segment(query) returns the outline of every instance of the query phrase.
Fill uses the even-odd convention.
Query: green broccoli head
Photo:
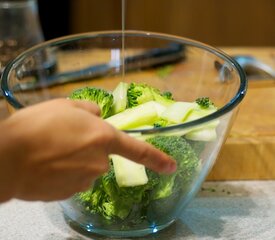
[[[149,85],[143,84],[131,83],[128,89],[127,93],[128,103],[128,107],[133,107],[149,101],[154,100],[154,96],[152,92],[152,87],[148,86]]]
[[[167,126],[168,125],[168,121],[164,119],[161,118],[159,119],[153,124],[154,128],[158,128]]]
[[[197,155],[191,146],[183,137],[179,136],[163,136],[159,135],[151,138],[148,138],[146,141],[167,154],[177,161],[178,167],[178,171],[181,170],[186,167],[186,163],[194,167],[194,163],[198,163],[198,159]]]
[[[99,211],[98,212],[99,207],[103,204],[103,200],[104,200],[106,194],[99,188],[92,189],[94,188],[92,186],[90,189],[84,192],[80,192],[75,195],[75,199],[81,203],[82,203],[86,210],[92,213],[98,213]]]
[[[171,92],[167,91],[165,92],[164,93],[163,91],[162,96],[167,99],[173,100],[173,97]]]
[[[113,95],[105,90],[99,88],[91,87],[86,87],[84,88],[75,90],[69,97],[70,99],[75,100],[82,100],[91,101],[97,104],[99,107],[101,111],[101,116],[102,118],[106,118],[110,115],[112,106],[113,104]]]
[[[197,97],[196,102],[200,107],[205,109],[209,108],[209,107],[214,105],[213,102],[208,98],[210,97],[200,97],[202,98],[198,98]]]
[[[188,187],[192,180],[195,178],[199,164],[198,156],[189,143],[183,138],[179,136],[157,136],[147,139],[146,141],[167,154],[177,161],[177,170],[174,174],[168,175],[163,175],[159,176],[159,184],[155,186],[152,196],[153,199],[158,199],[167,197],[171,195],[171,193],[175,191],[175,188],[181,188],[184,186]],[[154,173],[150,173],[151,177],[155,175],[155,177],[158,176]]]
[[[172,95],[170,92],[166,92],[162,93],[157,89],[144,83],[131,83],[127,91],[128,104],[127,107],[130,108],[145,103],[149,101],[153,101],[153,100],[165,105],[169,104],[174,101],[172,99]]]
[[[103,217],[105,223],[122,220],[133,223],[137,223],[142,220],[155,204],[156,213],[167,214],[163,209],[163,204],[170,207],[175,205],[174,199],[188,191],[190,186],[191,181],[195,178],[199,164],[199,160],[196,153],[188,142],[184,138],[176,136],[157,136],[147,139],[146,141],[174,158],[178,164],[178,168],[176,172],[169,175],[159,174],[146,168],[146,170],[149,180],[147,184],[133,187],[119,187],[117,184],[112,163],[110,160],[110,170],[97,179],[91,189],[85,192],[76,194],[76,200],[83,205],[86,211],[92,214],[97,214]],[[159,207],[159,200],[161,200],[161,206]]]

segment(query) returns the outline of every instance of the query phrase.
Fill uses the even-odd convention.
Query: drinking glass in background
[[[0,0],[0,77],[4,68],[9,61],[14,58],[20,53],[26,49],[44,40],[43,33],[40,24],[38,13],[37,0]]]

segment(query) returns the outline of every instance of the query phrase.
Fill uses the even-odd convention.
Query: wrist
[[[15,156],[17,155],[16,150],[16,145],[17,145],[15,140],[10,133],[10,127],[7,121],[6,120],[0,123],[0,133],[1,131],[0,138],[0,202],[4,202],[9,200],[11,199],[15,196],[16,188],[16,178],[17,174],[18,164],[17,165],[19,159]]]
[[[11,179],[13,175],[12,170],[12,168],[9,163],[6,162],[10,161],[4,155],[4,159],[2,156],[2,148],[0,151],[1,158],[0,159],[0,203],[3,202],[7,201],[14,197],[15,189],[14,179]]]

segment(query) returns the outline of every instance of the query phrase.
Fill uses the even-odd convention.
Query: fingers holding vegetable
[[[175,146],[170,144],[172,140],[176,143],[183,141],[183,138],[202,141],[210,141],[215,138],[215,128],[219,122],[213,121],[206,124],[202,128],[192,129],[183,136],[159,139],[155,142],[150,140],[142,142],[118,130],[155,128],[169,126],[200,118],[209,114],[216,110],[215,106],[205,98],[193,103],[176,102],[172,99],[171,94],[161,92],[146,85],[133,84],[129,86],[121,83],[112,93],[102,90],[88,87],[77,91],[69,97],[75,100],[61,99],[48,101],[16,112],[9,118],[0,124],[2,141],[0,147],[1,154],[6,157],[0,160],[0,202],[15,197],[28,200],[57,200],[66,198],[79,191],[84,191],[96,178],[105,180],[121,187],[145,186],[146,192],[154,175],[149,169],[163,173],[173,173],[177,167],[174,158],[181,169],[180,161],[169,150]],[[196,171],[197,157],[195,163],[190,167],[192,174]],[[184,156],[188,152],[189,148],[184,149],[181,144]],[[161,186],[161,179],[166,177],[157,176]],[[89,193],[94,193],[93,187],[89,189]],[[176,173],[170,176],[173,181]],[[139,165],[129,160],[129,159],[136,161]],[[9,185],[2,184],[9,182]],[[89,99],[92,103],[87,102]]]
[[[165,94],[161,94],[160,91],[145,84],[138,85],[133,83],[129,85],[126,83],[121,82],[112,93],[110,93],[103,89],[99,88],[87,87],[80,89],[78,89],[71,94],[69,98],[75,100],[84,100],[97,103],[101,110],[101,117],[105,119],[113,115],[126,109],[127,105],[129,107],[137,106],[140,101],[149,101],[156,98],[159,101],[166,104],[172,102],[170,94],[168,98]],[[118,132],[114,135],[110,135],[114,132],[109,129],[104,137],[104,142],[109,134],[111,142],[109,152],[119,154],[144,165],[149,168],[156,171],[168,173],[175,171],[176,167],[176,162],[165,154],[154,148],[148,144],[134,139],[123,133]],[[123,122],[127,121],[127,116],[121,121]],[[148,112],[152,111],[151,106],[147,106],[150,108]],[[140,118],[144,118],[141,112]],[[142,93],[145,96],[140,97]]]
[[[100,109],[97,105],[87,101],[70,101],[70,105],[71,104],[76,107],[80,108],[98,116],[100,116]]]
[[[137,140],[126,133],[109,129],[103,134],[106,144],[106,135],[108,144],[106,150],[110,155],[110,166],[109,171],[105,173],[96,180],[94,185],[88,191],[77,193],[72,200],[83,207],[80,211],[96,219],[97,224],[104,226],[111,223],[115,223],[123,229],[130,226],[138,227],[160,218],[161,223],[164,219],[169,222],[171,211],[176,210],[183,196],[188,194],[191,189],[192,183],[200,170],[200,156],[204,149],[206,142],[215,140],[218,121],[209,121],[202,125],[191,128],[178,128],[179,131],[163,131],[157,128],[167,127],[199,119],[216,111],[217,109],[209,98],[203,97],[191,102],[175,101],[170,92],[163,92],[147,84],[133,83],[129,84],[121,82],[107,97],[106,101],[102,101],[102,90],[97,90],[94,86],[76,90],[77,96],[100,104],[100,108],[105,110],[106,114],[101,116],[104,120],[115,128],[121,130],[136,130],[136,134],[141,137],[144,141]],[[176,166],[175,160],[177,164],[177,171],[175,171]],[[157,174],[162,173],[172,173],[170,174]]]
[[[173,173],[176,169],[176,162],[170,157],[164,153],[153,147],[148,143],[137,140],[122,132],[118,132],[116,139],[111,145],[110,153],[115,153],[121,155],[145,166],[155,171],[165,173]]]
[[[0,201],[4,201],[14,197],[27,200],[54,200],[63,199],[70,196],[76,192],[83,191],[99,176],[108,171],[109,163],[108,154],[106,151],[107,142],[109,138],[106,133],[112,132],[113,128],[96,115],[99,114],[98,107],[94,104],[86,102],[74,101],[66,99],[57,99],[32,106],[16,112],[9,118],[2,122],[0,127],[4,134],[0,136],[7,136],[1,140],[1,151],[5,155],[0,162],[0,182],[9,184],[0,184]],[[1,199],[1,195],[6,195]]]

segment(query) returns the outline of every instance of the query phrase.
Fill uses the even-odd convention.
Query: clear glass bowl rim
[[[126,30],[123,34],[126,36],[132,36],[156,38],[166,40],[174,41],[183,43],[187,45],[202,49],[212,53],[225,61],[233,67],[237,72],[239,74],[240,80],[239,88],[233,98],[226,104],[213,113],[199,119],[184,123],[161,128],[130,130],[125,130],[125,132],[130,133],[150,134],[154,133],[167,132],[180,129],[190,128],[216,119],[233,110],[243,99],[247,91],[247,78],[241,66],[232,58],[221,50],[201,42],[187,38],[169,34],[153,32],[130,30]],[[1,79],[1,88],[5,98],[16,110],[25,107],[17,101],[8,87],[8,80],[10,72],[13,68],[25,58],[32,55],[35,51],[47,48],[48,47],[54,47],[62,44],[69,43],[76,40],[89,39],[113,35],[118,35],[122,36],[122,31],[116,30],[118,31],[103,31],[82,33],[69,35],[40,43],[26,50],[20,54],[14,59],[8,63],[3,72]]]

